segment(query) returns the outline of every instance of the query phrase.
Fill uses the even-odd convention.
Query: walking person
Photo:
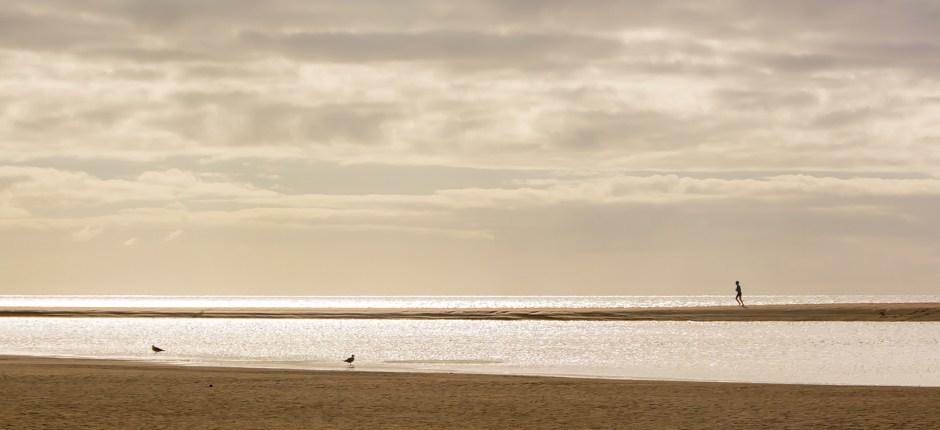
[[[744,307],[745,307],[742,297],[742,289],[740,285],[739,281],[736,281],[736,295],[735,299],[739,306]]]

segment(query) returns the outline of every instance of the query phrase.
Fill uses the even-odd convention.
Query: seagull
[[[353,367],[353,363],[355,359],[355,354],[353,354],[348,358],[343,361],[349,364],[349,367]]]
[[[154,345],[151,345],[151,348],[154,353],[157,353],[165,351],[165,350]]]

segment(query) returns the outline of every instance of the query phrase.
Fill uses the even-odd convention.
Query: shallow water
[[[319,369],[346,369],[341,360],[354,352],[357,358],[355,371],[374,370],[526,374],[612,378],[834,384],[940,386],[940,323],[774,322],[491,321],[445,320],[333,320],[134,318],[1,318],[0,323],[0,353],[161,361],[186,365],[202,364]],[[151,343],[168,350],[160,355],[150,352]]]

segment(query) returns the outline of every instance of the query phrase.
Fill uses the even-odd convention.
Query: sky
[[[940,12],[938,1],[507,1],[111,0],[5,0],[0,11],[0,294],[445,295],[621,295],[732,294],[737,279],[748,294],[936,294],[940,278]]]

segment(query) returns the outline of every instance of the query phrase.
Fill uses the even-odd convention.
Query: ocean
[[[422,308],[609,308],[658,307],[735,306],[733,293],[726,296],[703,295],[699,296],[138,296],[28,296],[0,295],[0,307],[62,307],[171,308],[393,308],[397,309]],[[923,303],[940,301],[939,295],[744,295],[747,304],[759,305],[766,304],[862,303]]]

